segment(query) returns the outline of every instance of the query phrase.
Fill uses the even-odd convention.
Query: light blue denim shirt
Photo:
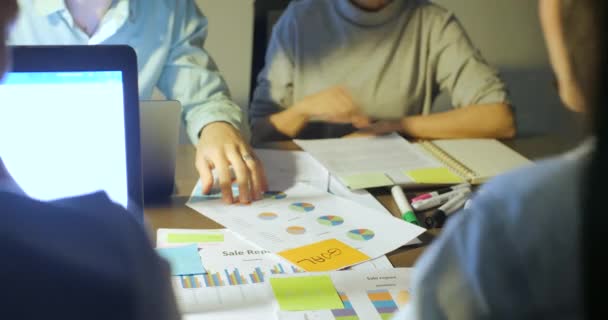
[[[537,165],[519,170],[495,179],[483,187],[472,200],[470,206],[451,217],[441,234],[423,255],[416,265],[413,277],[411,302],[395,319],[582,319],[580,233],[583,213],[581,196],[588,159],[588,144],[574,153],[541,162]]]
[[[228,89],[214,62],[202,48],[207,34],[207,20],[200,12],[192,0],[115,0],[111,8],[104,17],[96,33],[91,38],[76,26],[63,0],[19,0],[20,14],[9,38],[9,43],[15,45],[59,45],[127,44],[134,48],[137,54],[139,75],[139,94],[141,99],[150,99],[156,87],[169,99],[179,100],[184,108],[182,114],[186,124],[187,132],[192,142],[196,143],[201,129],[209,123],[221,121],[229,123],[243,132],[244,136],[248,137],[248,127],[244,122],[244,117],[241,108],[231,101]]]

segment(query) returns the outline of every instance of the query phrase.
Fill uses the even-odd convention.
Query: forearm
[[[514,137],[516,131],[514,117],[513,113],[508,105],[504,104],[494,104],[490,105],[473,105],[445,112],[421,116],[410,116],[401,120],[402,133],[410,137],[424,139],[461,138],[510,138]]]
[[[298,134],[308,123],[310,119],[309,116],[302,112],[300,112],[298,108],[293,107],[272,115],[269,118],[269,123],[279,132],[292,138],[298,135]]]
[[[258,145],[266,142],[291,139],[296,137],[308,123],[309,117],[299,113],[290,108],[267,117],[256,120],[254,119],[252,123],[252,145]]]

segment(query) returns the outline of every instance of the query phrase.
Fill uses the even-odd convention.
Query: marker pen
[[[402,215],[402,219],[413,224],[420,226],[420,224],[413,210],[409,204],[407,199],[401,187],[397,185],[391,188],[391,193],[393,198],[396,203],[399,210]]]
[[[430,216],[425,219],[425,223],[428,228],[441,228],[444,224],[448,216],[458,210],[464,205],[467,200],[469,196],[470,192],[466,193],[463,193],[459,196],[455,197],[451,199],[439,208]]]
[[[464,192],[471,193],[471,189],[462,188],[446,193],[445,193],[429,199],[422,200],[412,203],[412,207],[416,210],[424,210],[439,206],[444,204],[450,200],[450,199],[455,197],[459,195]]]
[[[448,187],[437,190],[433,192],[422,194],[412,199],[412,203],[423,200],[438,196],[439,195],[453,191],[458,190],[456,189],[470,188],[470,184],[468,183],[465,183],[457,185],[450,187]]]

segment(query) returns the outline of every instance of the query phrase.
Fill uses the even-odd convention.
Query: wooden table
[[[175,228],[208,229],[222,228],[222,226],[212,220],[185,206],[197,180],[198,176],[194,166],[195,149],[190,145],[181,145],[178,149],[176,175],[176,194],[169,199],[160,200],[156,203],[146,203],[145,208],[145,216],[155,235],[158,228]],[[580,141],[580,137],[546,136],[540,137],[520,138],[503,142],[525,156],[534,160],[559,153],[572,148]],[[423,245],[404,247],[387,255],[395,267],[409,267],[413,265],[424,249],[437,233],[436,229],[422,235]],[[399,212],[387,188],[370,190],[373,195],[392,213],[398,216]],[[271,148],[288,149],[294,149],[293,143],[279,143],[266,146]]]

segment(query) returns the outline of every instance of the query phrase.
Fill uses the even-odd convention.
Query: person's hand
[[[367,127],[359,130],[350,134],[343,136],[343,138],[349,138],[366,137],[379,136],[387,134],[394,132],[403,133],[404,129],[403,128],[402,120],[381,120],[373,123]]]
[[[339,86],[335,86],[305,98],[292,107],[299,113],[305,115],[309,118],[332,123],[349,123],[358,128],[362,128],[366,127],[370,124],[370,120],[354,102],[349,92],[344,88]]]
[[[374,137],[379,135],[373,132],[362,129],[352,133],[342,136],[342,138],[357,138]]]
[[[267,191],[267,183],[263,167],[251,148],[243,139],[238,131],[230,124],[223,122],[216,122],[203,127],[197,147],[196,160],[196,167],[200,175],[203,193],[208,194],[213,186],[213,177],[212,172],[214,168],[218,176],[223,201],[230,204],[235,202],[232,192],[232,180],[230,169],[232,167],[239,189],[239,202],[245,204],[255,200],[261,199],[263,192]]]

